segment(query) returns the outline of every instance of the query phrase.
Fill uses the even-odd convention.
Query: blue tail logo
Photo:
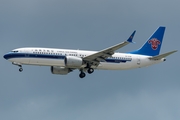
[[[158,39],[154,38],[150,40],[149,39],[148,43],[151,44],[151,48],[154,50],[157,50],[159,44],[160,46],[161,43]]]
[[[164,33],[165,31],[165,27],[159,27],[149,38],[140,49],[130,52],[128,53],[134,54],[145,55],[150,56],[154,56],[159,55],[161,47],[163,40]]]

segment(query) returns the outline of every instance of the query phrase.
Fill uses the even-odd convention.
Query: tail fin
[[[154,56],[159,55],[162,43],[165,30],[165,27],[159,27],[146,42],[141,48],[135,51],[129,52],[132,54],[138,54],[143,55]]]

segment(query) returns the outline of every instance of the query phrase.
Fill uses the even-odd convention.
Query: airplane
[[[46,66],[50,66],[50,70],[52,74],[66,75],[74,70],[78,69],[80,72],[79,77],[83,79],[86,75],[86,73],[90,73],[89,74],[93,73],[95,69],[106,70],[121,70],[139,68],[148,66],[159,63],[167,60],[166,59],[165,57],[173,53],[177,52],[177,50],[176,50],[162,54],[159,54],[160,52],[161,47],[165,30],[165,27],[160,26],[149,38],[144,44],[142,47],[137,50],[125,53],[121,53],[115,52],[117,50],[129,44],[130,43],[135,43],[132,41],[136,31],[134,31],[126,41],[120,43],[105,49],[98,51],[77,50],[67,49],[42,48],[34,47],[28,47],[15,49],[11,51],[4,55],[5,59],[10,61],[14,65],[20,66],[19,71],[22,72],[23,70],[22,65],[29,65]]]

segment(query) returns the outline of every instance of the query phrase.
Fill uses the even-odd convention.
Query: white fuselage
[[[20,49],[16,49],[11,52],[7,54],[8,60],[10,60],[12,62],[20,64],[44,66],[55,66],[66,67],[64,61],[65,56],[73,56],[77,57],[82,58],[89,55],[96,53],[98,51],[92,51],[78,50],[62,49],[42,48],[18,48]],[[159,60],[151,60],[148,58],[152,56],[147,56],[134,54],[124,53],[116,53],[111,56],[113,57],[108,57],[105,61],[99,62],[101,63],[97,66],[94,66],[95,69],[113,70],[117,70],[130,69],[143,67],[158,63],[163,61],[163,59]]]

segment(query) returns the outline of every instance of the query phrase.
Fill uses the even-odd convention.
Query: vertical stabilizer
[[[141,48],[135,51],[129,52],[132,54],[138,54],[143,55],[154,56],[159,55],[162,43],[165,30],[165,27],[159,27],[146,42]]]

